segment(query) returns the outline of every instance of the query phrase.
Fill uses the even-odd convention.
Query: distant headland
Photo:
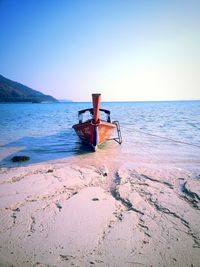
[[[64,99],[59,99],[58,101],[63,103],[68,102],[74,102],[72,100]]]
[[[59,102],[58,100],[53,97],[49,95],[46,95],[40,92],[30,88],[20,83],[11,80],[4,77],[5,76],[0,75],[0,102],[30,102],[34,103],[49,102]]]

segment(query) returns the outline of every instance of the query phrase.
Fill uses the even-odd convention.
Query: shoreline
[[[144,164],[130,164],[119,165],[118,162],[100,161],[84,156],[79,156],[78,158],[66,159],[61,162],[55,161],[22,167],[0,169],[0,191],[1,195],[0,210],[0,228],[1,232],[0,259],[0,266],[74,266],[186,266],[198,266],[200,259],[200,232],[199,227],[200,219],[199,215],[200,205],[200,173],[179,168],[173,165],[164,167]]]

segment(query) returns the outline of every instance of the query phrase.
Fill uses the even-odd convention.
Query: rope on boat
[[[133,129],[136,131],[140,133],[145,134],[147,135],[156,137],[170,141],[183,144],[192,146],[200,148],[200,145],[190,143],[178,140],[177,140],[170,138],[157,135],[146,132],[136,129]]]

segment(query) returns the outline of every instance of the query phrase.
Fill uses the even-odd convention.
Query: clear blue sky
[[[106,101],[162,100],[189,99],[200,99],[200,0],[79,0],[0,0],[0,73],[6,77],[24,84],[44,93],[52,95],[59,99],[71,99],[75,101],[86,101],[91,99],[91,92],[102,92],[102,99]]]

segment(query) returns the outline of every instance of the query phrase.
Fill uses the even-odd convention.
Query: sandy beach
[[[132,163],[119,165],[107,160],[99,162],[92,153],[90,156],[78,156],[74,158],[37,164],[24,167],[0,168],[0,194],[1,198],[0,207],[0,266],[95,266],[169,266],[196,267],[200,266],[200,171],[189,171],[173,165],[166,166],[141,163],[136,165]]]

